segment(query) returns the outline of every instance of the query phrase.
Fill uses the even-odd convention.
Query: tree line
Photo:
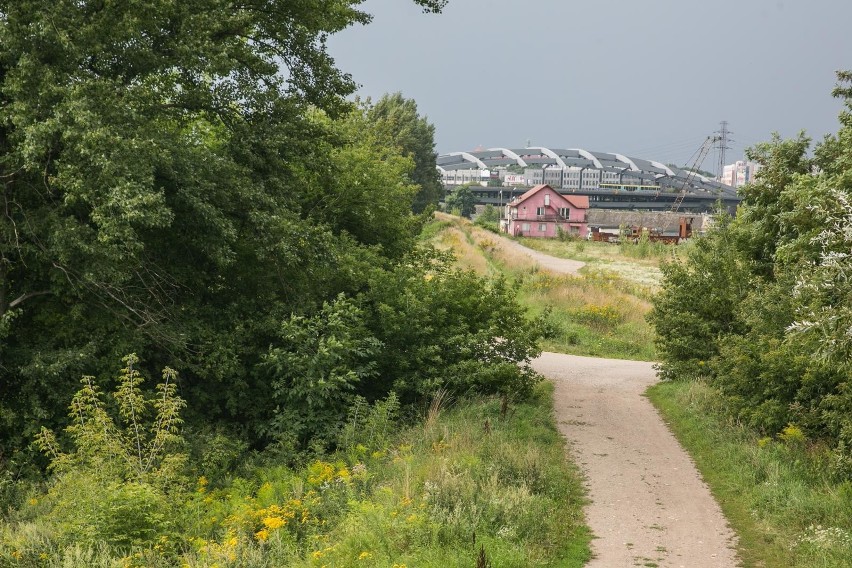
[[[748,150],[748,158],[763,165],[754,182],[742,188],[743,200],[735,219],[723,219],[720,226],[695,242],[685,262],[665,265],[662,292],[656,296],[650,319],[657,329],[662,377],[670,380],[706,379],[721,392],[728,414],[770,437],[790,428],[798,429],[818,448],[829,450],[831,467],[840,478],[852,477],[852,383],[849,379],[852,356],[852,126],[852,72],[839,72],[833,95],[844,102],[838,133],[827,136],[811,148],[811,141],[804,133],[787,141],[777,136]]]
[[[0,429],[0,465],[7,465],[27,450],[42,425],[60,430],[69,424],[68,406],[83,376],[91,376],[109,393],[122,359],[135,353],[134,372],[151,377],[164,368],[175,369],[175,392],[186,401],[186,424],[197,430],[223,429],[257,449],[273,444],[294,448],[331,444],[352,403],[384,399],[392,391],[406,404],[420,400],[436,390],[524,393],[536,376],[521,363],[536,351],[537,331],[524,317],[510,287],[451,269],[450,257],[417,244],[418,230],[441,194],[435,166],[434,127],[418,113],[416,103],[397,93],[375,101],[351,101],[355,81],[336,66],[324,47],[328,35],[370,19],[355,0],[237,3],[214,0],[128,2],[0,0]],[[443,0],[414,0],[427,11],[441,11]]]

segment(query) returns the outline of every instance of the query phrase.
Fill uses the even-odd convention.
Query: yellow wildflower
[[[256,538],[259,542],[263,542],[267,540],[269,536],[269,531],[266,529],[262,529],[255,533]]]
[[[318,485],[332,480],[334,476],[335,470],[334,465],[318,460],[309,466],[308,471],[308,482],[314,485]]]
[[[266,528],[271,529],[276,529],[281,527],[285,525],[287,521],[281,517],[275,516],[267,517],[262,520],[262,521]]]
[[[357,560],[364,560],[369,559],[373,557],[372,553],[371,553],[367,551],[362,551],[359,556]]]

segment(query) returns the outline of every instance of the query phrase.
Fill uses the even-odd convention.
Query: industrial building
[[[695,172],[669,166],[656,161],[630,157],[618,153],[594,152],[582,149],[553,149],[542,147],[529,147],[521,149],[495,148],[470,152],[453,152],[437,156],[437,166],[444,186],[449,190],[458,185],[469,183],[480,204],[501,205],[522,194],[530,187],[546,184],[563,194],[587,195],[592,208],[659,211],[675,209],[696,212],[713,211],[720,200],[724,207],[733,212],[739,200],[735,188],[718,182]]]

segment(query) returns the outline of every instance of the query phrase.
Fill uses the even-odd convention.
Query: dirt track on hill
[[[559,429],[568,442],[571,456],[585,475],[590,501],[585,510],[587,521],[596,538],[592,541],[593,558],[587,566],[591,568],[651,567],[704,568],[731,568],[739,565],[735,552],[736,537],[694,465],[643,393],[657,378],[652,363],[583,357],[544,352],[532,366],[555,383],[555,408]],[[500,238],[501,242],[530,256],[542,269],[560,273],[577,274],[585,262],[557,258],[528,248],[510,239]]]
[[[738,565],[734,550],[735,536],[689,457],[681,447],[643,393],[657,379],[651,363],[582,357],[544,352],[533,364],[534,368],[555,383],[555,407],[560,430],[568,442],[571,455],[585,475],[591,501],[585,509],[587,520],[596,538],[592,543],[594,558],[587,566],[606,568],[644,566],[699,568],[730,568]]]
[[[586,263],[577,260],[557,258],[526,247],[516,241],[500,236],[500,240],[505,246],[513,248],[529,256],[538,264],[541,269],[549,270],[555,272],[576,275],[578,275],[580,270]]]

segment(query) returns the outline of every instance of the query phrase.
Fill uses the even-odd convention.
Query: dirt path
[[[579,271],[586,263],[577,260],[557,258],[526,247],[516,241],[500,236],[500,241],[506,246],[519,251],[529,256],[543,269],[555,272],[577,275]]]
[[[555,406],[560,430],[568,441],[572,455],[586,476],[591,502],[586,508],[587,520],[596,538],[592,543],[594,558],[587,566],[605,568],[643,566],[698,568],[725,568],[737,566],[734,544],[735,538],[719,508],[688,456],[669,431],[651,404],[641,393],[657,379],[651,363],[591,358],[544,352],[534,363],[535,369],[556,383]]]

